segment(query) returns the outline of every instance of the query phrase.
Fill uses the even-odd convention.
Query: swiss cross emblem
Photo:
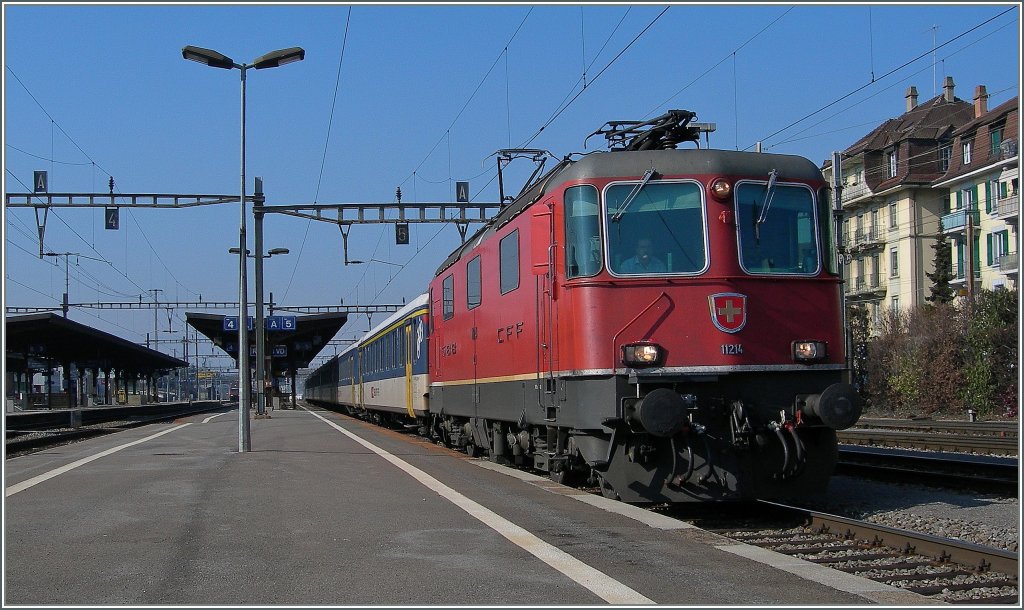
[[[719,330],[729,333],[736,333],[744,327],[746,322],[746,295],[735,293],[717,293],[709,296],[709,302],[711,313],[711,318],[714,324]]]

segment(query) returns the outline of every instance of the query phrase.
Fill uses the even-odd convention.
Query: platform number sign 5
[[[396,223],[395,228],[395,234],[396,244],[401,245],[405,245],[409,244],[409,223]]]
[[[119,208],[115,207],[116,208],[105,208],[105,228],[108,230],[118,230],[119,226]]]

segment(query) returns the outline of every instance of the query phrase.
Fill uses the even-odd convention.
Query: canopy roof
[[[49,360],[56,364],[71,362],[81,369],[117,370],[130,374],[147,374],[189,366],[187,362],[60,316],[51,312],[5,318],[5,348],[9,370],[13,364],[34,360],[44,361]]]
[[[324,313],[295,316],[294,328],[286,330],[265,330],[266,355],[272,355],[276,346],[279,351],[283,348],[284,354],[272,356],[272,367],[274,371],[296,371],[307,366],[328,343],[347,321],[348,313]],[[238,330],[228,331],[224,329],[224,315],[186,312],[186,322],[207,337],[218,347],[233,357],[237,359]],[[250,346],[255,346],[256,334],[255,330],[250,330],[248,337]]]

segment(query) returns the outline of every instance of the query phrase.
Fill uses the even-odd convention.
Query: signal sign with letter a
[[[396,223],[395,228],[395,234],[396,244],[401,245],[405,245],[409,244],[409,223]]]

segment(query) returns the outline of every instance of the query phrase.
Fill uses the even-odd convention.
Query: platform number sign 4
[[[409,223],[396,223],[395,228],[395,234],[396,244],[401,245],[405,245],[409,244]]]
[[[105,208],[105,212],[104,216],[105,220],[105,229],[110,230],[118,230],[119,226],[119,208],[116,207],[112,208]]]

